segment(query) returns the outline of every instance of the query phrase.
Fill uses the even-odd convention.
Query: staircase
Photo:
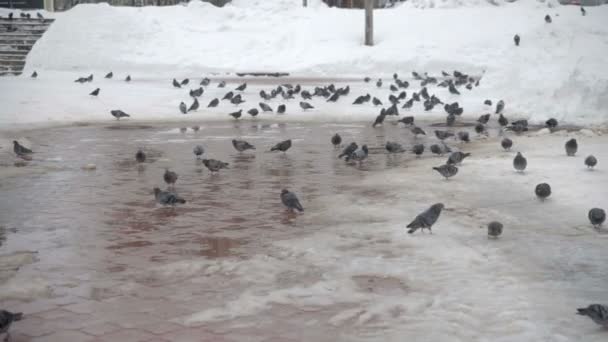
[[[24,68],[27,55],[37,41],[44,33],[55,19],[35,19],[13,18],[11,21],[7,18],[0,18],[0,76],[13,75],[20,75]]]

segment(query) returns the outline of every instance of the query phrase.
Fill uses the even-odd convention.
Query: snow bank
[[[465,105],[465,116],[474,117],[488,110],[480,105],[486,99],[505,100],[509,113],[540,122],[549,117],[575,124],[600,124],[608,122],[608,69],[604,66],[608,52],[608,26],[604,25],[608,14],[607,6],[587,8],[587,16],[582,16],[576,6],[558,6],[552,1],[491,2],[479,0],[413,0],[395,8],[375,11],[375,47],[363,47],[363,11],[328,8],[320,0],[310,1],[309,8],[303,8],[299,0],[256,1],[236,0],[222,9],[203,2],[192,2],[185,6],[136,8],[112,7],[106,4],[80,5],[65,13],[57,15],[57,20],[29,54],[24,75],[36,70],[42,75],[55,71],[70,73],[67,78],[95,73],[97,79],[110,70],[119,75],[130,74],[140,80],[164,82],[174,77],[200,78],[204,75],[223,75],[227,73],[256,71],[287,72],[297,76],[348,77],[390,77],[394,71],[405,77],[415,70],[435,75],[456,69],[483,76],[480,87],[456,99]],[[90,107],[70,104],[69,108],[59,108],[60,116],[45,116],[34,121],[73,120],[74,115],[90,111]],[[8,122],[16,112],[27,112],[28,100],[15,100],[15,107],[0,109],[0,122]],[[163,113],[157,113],[158,108],[140,108],[150,118],[173,119],[177,103],[171,100],[169,114],[163,105]],[[322,117],[328,120],[351,110],[351,106],[328,109],[333,113]],[[360,118],[366,120],[376,115],[378,111],[367,108]],[[521,35],[521,46],[517,48],[513,43],[514,34]],[[546,24],[542,18],[547,14],[552,14],[553,24]],[[11,87],[11,81],[0,80],[0,88]],[[21,115],[17,120],[28,122],[31,118]],[[439,107],[435,115],[442,118],[443,113]],[[143,95],[142,102],[153,100]],[[104,108],[105,115],[112,108]]]

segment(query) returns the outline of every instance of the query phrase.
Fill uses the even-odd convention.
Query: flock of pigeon
[[[443,71],[438,77],[412,72],[413,80],[420,82],[421,90],[408,94],[409,82],[401,79],[395,73],[389,88],[392,93],[388,96],[386,108],[382,99],[366,94],[356,97],[351,105],[362,105],[370,102],[374,106],[382,107],[372,126],[382,125],[387,117],[400,115],[399,110],[411,110],[417,102],[421,103],[424,111],[429,111],[441,104],[446,113],[446,126],[453,127],[464,111],[458,102],[445,103],[434,94],[430,94],[427,85],[446,88],[453,95],[460,95],[463,88],[470,90],[479,85],[481,78],[456,71],[449,73]],[[282,84],[270,90],[261,90],[258,95],[262,100],[258,105],[248,108],[246,112],[253,118],[262,113],[275,111],[267,102],[279,98],[285,102],[276,107],[276,114],[285,114],[288,101],[300,96],[299,106],[303,112],[314,108],[309,101],[315,98],[329,102],[337,102],[350,94],[350,86],[339,88],[333,84],[308,90],[298,85]],[[455,139],[466,143],[470,141],[469,131],[434,130],[434,135],[440,142],[429,147],[431,153],[441,156],[448,155],[447,162],[432,168],[447,180],[457,175],[459,165],[472,154],[452,150],[445,141],[449,139]],[[168,186],[166,191],[156,187],[152,190],[158,204],[173,206],[187,202],[175,192],[174,186],[178,179],[178,174],[167,169],[162,177]],[[415,217],[407,227],[410,234],[428,229],[431,234],[433,225],[437,222],[444,207],[444,203],[437,203]],[[505,102],[500,100],[496,102],[494,114],[498,116],[497,121],[502,128],[518,134],[528,130],[528,122],[524,120],[509,121],[504,114]],[[369,156],[368,146],[351,142],[345,146],[338,156],[348,162],[363,163]],[[192,101],[191,105],[181,102],[178,109],[183,115],[200,109],[199,99],[205,92],[205,88],[211,85],[210,78],[203,78],[198,88],[189,90],[188,94]],[[243,83],[234,89],[226,92],[222,98],[214,98],[207,104],[208,108],[217,107],[223,100],[237,106],[247,102],[242,93],[247,87],[247,83]],[[596,323],[608,327],[608,305],[593,304],[585,308],[578,309],[578,314],[588,316]],[[204,147],[197,144],[192,151],[195,155],[212,174],[229,167],[228,163],[214,159],[201,159],[205,152]],[[387,141],[384,147],[388,153],[404,153],[410,151],[419,157],[425,152],[425,144],[414,144],[409,151],[397,142]],[[286,189],[282,189],[279,197],[288,210],[303,212],[303,207],[296,194]],[[588,219],[594,228],[598,228],[606,221],[606,212],[600,208],[593,208],[588,213]],[[14,314],[7,311],[0,311],[0,333],[7,332],[11,322],[21,319],[21,314]],[[414,124],[414,116],[404,116],[395,122],[409,128],[415,138],[427,132]],[[475,132],[480,135],[487,134],[487,125],[492,115],[488,113],[480,116],[475,125]],[[494,220],[487,225],[488,237],[497,238],[503,233],[503,224]],[[543,201],[551,195],[551,185],[542,182],[535,187],[535,195]],[[528,160],[519,151],[513,160],[513,167],[518,172],[525,172]],[[240,153],[256,149],[253,145],[244,140],[232,139],[232,146]],[[31,160],[31,150],[14,141],[14,153],[23,159]],[[570,139],[564,144],[567,156],[575,156],[579,146],[576,139]],[[288,139],[277,143],[269,149],[286,153],[292,146],[292,141]],[[181,89],[191,83],[189,78],[179,81],[173,78],[171,86]],[[342,147],[342,138],[337,132],[329,140],[336,149]],[[118,108],[110,111],[117,120],[131,116]],[[597,165],[597,159],[590,154],[584,161],[586,166],[591,169]],[[513,141],[505,136],[501,142],[502,149],[509,150],[513,147]],[[146,153],[139,149],[134,158],[139,163],[146,162]],[[244,108],[228,114],[237,121],[242,118]],[[78,78],[75,82],[85,84],[93,81],[93,75]],[[550,129],[555,129],[558,125],[557,119],[548,119],[545,124]],[[518,35],[514,35],[515,46],[519,46],[522,38]],[[380,89],[385,82],[379,78],[374,85]],[[218,81],[216,88],[227,87],[226,81]],[[89,94],[94,97],[100,95],[100,87]],[[492,108],[492,100],[486,100],[484,104]],[[548,14],[544,20],[550,24],[552,20]],[[114,73],[110,72],[104,78],[111,79]],[[126,83],[131,81],[130,75],[125,78]],[[367,83],[373,81],[367,77],[363,81]],[[582,16],[586,14],[585,9],[581,7]],[[31,77],[35,78],[39,75],[34,72]]]

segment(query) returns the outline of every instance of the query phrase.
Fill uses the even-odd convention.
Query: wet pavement
[[[276,253],[271,243],[321,227],[315,219],[315,203],[318,198],[347,191],[371,172],[388,168],[406,168],[413,154],[386,155],[382,145],[388,139],[404,142],[412,139],[410,132],[401,125],[386,123],[384,128],[373,129],[367,124],[285,124],[242,121],[225,123],[204,124],[197,128],[157,124],[148,125],[117,122],[99,125],[48,129],[21,133],[33,141],[34,159],[15,173],[12,163],[16,160],[9,152],[2,153],[3,174],[1,188],[0,247],[3,255],[20,252],[33,257],[16,272],[4,273],[6,277],[13,276],[16,283],[32,280],[31,287],[1,297],[0,307],[24,310],[28,319],[14,329],[14,341],[34,339],[73,341],[99,337],[115,341],[163,339],[169,340],[224,341],[221,337],[229,331],[235,340],[276,340],[303,317],[319,317],[319,313],[286,306],[273,308],[265,316],[195,325],[180,323],[181,318],[209,307],[221,306],[249,285],[231,275],[204,271],[223,259],[246,260]],[[340,150],[333,149],[328,139],[338,131],[346,143],[355,140],[369,144],[373,158],[361,165],[350,165],[336,158]],[[162,208],[154,202],[152,187],[166,188],[162,176],[166,167],[180,175],[175,190],[188,201],[186,205]],[[212,175],[193,154],[192,149],[197,143],[205,146],[205,157],[230,162],[230,169]],[[280,202],[279,193],[284,187],[297,193],[308,212],[302,215],[287,213]],[[238,153],[229,142],[233,138],[246,139],[258,148],[254,151]],[[293,139],[293,147],[286,154],[268,152],[271,146],[287,137]],[[134,153],[141,147],[149,157],[143,165],[135,164]],[[188,271],[161,268],[181,263],[186,267],[202,268]],[[384,286],[403,292],[398,281],[389,279]],[[314,329],[317,336],[331,336],[331,327]],[[278,282],[304,281],[284,273]],[[372,199],[383,194],[372,189],[361,194]],[[174,333],[192,335],[191,339],[177,339]],[[197,260],[205,260],[204,267],[187,264]],[[368,286],[373,280],[360,278],[356,282]],[[265,332],[261,334],[250,328],[257,325]],[[95,164],[95,170],[82,169],[87,164]],[[240,325],[245,325],[243,337],[238,334]],[[320,275],[310,274],[309,282]]]

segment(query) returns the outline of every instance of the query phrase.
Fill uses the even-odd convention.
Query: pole
[[[365,45],[369,46],[373,46],[373,4],[374,0],[365,0]]]
[[[306,7],[307,7],[307,0],[303,0],[303,6]]]

